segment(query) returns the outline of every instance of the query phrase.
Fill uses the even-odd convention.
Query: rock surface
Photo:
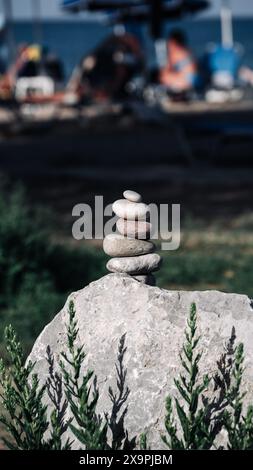
[[[113,407],[107,392],[110,386],[117,391],[115,365],[120,337],[125,336],[126,352],[124,356],[124,366],[127,370],[126,385],[131,390],[127,401],[128,409],[125,419],[125,426],[128,430],[130,438],[138,436],[146,430],[149,443],[152,449],[164,449],[159,433],[164,432],[165,399],[168,394],[175,394],[174,377],[178,376],[180,369],[179,353],[183,340],[183,333],[191,303],[196,302],[198,314],[198,331],[202,336],[200,347],[204,352],[199,366],[201,372],[212,372],[215,367],[215,362],[224,351],[224,345],[230,336],[232,327],[236,327],[237,341],[242,341],[245,346],[246,364],[244,387],[253,394],[253,312],[250,299],[246,296],[233,294],[226,294],[214,291],[200,292],[187,292],[169,291],[144,285],[125,275],[111,274],[91,284],[79,292],[73,293],[63,309],[44,330],[37,340],[30,355],[30,360],[37,361],[36,370],[41,380],[45,381],[48,371],[46,359],[46,349],[49,345],[57,360],[61,351],[66,351],[66,342],[65,325],[68,321],[67,307],[70,299],[74,300],[79,328],[79,340],[87,353],[85,368],[92,368],[97,376],[100,393],[98,412],[110,412]]]
[[[160,255],[153,253],[151,254],[147,254],[136,257],[113,258],[109,260],[106,266],[108,271],[116,273],[126,273],[130,275],[148,274],[156,271],[160,268],[162,261]]]
[[[154,252],[155,250],[155,245],[151,242],[140,240],[133,239],[129,239],[121,235],[117,234],[111,234],[106,236],[103,242],[103,249],[106,254],[113,257],[129,257],[142,255]]]

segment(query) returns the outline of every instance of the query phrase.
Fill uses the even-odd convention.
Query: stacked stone
[[[139,282],[150,285],[155,285],[155,279],[152,273],[159,270],[162,261],[160,256],[155,253],[155,246],[150,240],[151,231],[152,227],[149,221],[149,207],[143,203],[141,195],[133,191],[128,190],[123,193],[124,199],[118,200],[112,206],[114,212],[119,218],[117,222],[117,229],[118,233],[107,235],[104,240],[103,246],[105,253],[112,258],[107,264],[107,268],[110,272],[117,273],[125,273],[133,277]]]

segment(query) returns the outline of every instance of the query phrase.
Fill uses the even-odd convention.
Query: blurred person
[[[253,69],[252,69],[247,66],[242,66],[239,71],[239,78],[242,82],[244,84],[249,85],[253,87]]]
[[[31,73],[35,73],[33,64],[39,61],[40,57],[40,51],[39,46],[30,46],[25,43],[18,46],[16,57],[13,63],[9,67],[5,74],[4,74],[0,80],[0,95],[7,97],[11,97],[14,91],[16,84],[18,78],[26,66],[30,63],[30,68],[32,69]]]
[[[175,30],[170,33],[167,45],[167,54],[168,60],[166,66],[160,70],[159,77],[159,82],[163,85],[172,93],[179,94],[187,92],[195,88],[198,77],[198,69],[197,64],[190,49],[188,48],[186,36],[181,30]]]
[[[77,94],[80,100],[103,101],[123,98],[126,93],[126,86],[132,78],[143,70],[144,62],[141,46],[136,36],[129,33],[124,32],[120,34],[114,34],[107,39],[90,54],[83,59],[80,64],[75,70],[68,85],[68,91]]]
[[[16,58],[10,66],[7,71],[0,80],[0,97],[7,99],[15,98],[18,100],[38,100],[42,99],[53,100],[61,100],[62,96],[57,97],[55,92],[62,87],[64,77],[64,73],[62,63],[57,56],[51,54],[47,48],[36,44],[30,44],[23,43],[17,49]]]

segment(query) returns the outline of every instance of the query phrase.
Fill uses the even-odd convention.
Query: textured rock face
[[[165,399],[169,393],[175,394],[174,377],[180,373],[180,363],[178,353],[182,346],[184,330],[191,303],[197,304],[199,332],[202,336],[200,347],[204,351],[200,366],[201,372],[212,372],[215,367],[215,362],[224,351],[224,345],[230,336],[232,327],[236,327],[237,341],[244,341],[246,358],[245,389],[253,394],[253,312],[250,299],[246,296],[216,292],[185,292],[169,291],[141,284],[128,276],[120,274],[110,274],[80,291],[71,295],[64,308],[44,330],[34,345],[30,359],[37,362],[37,369],[40,379],[44,381],[48,371],[46,359],[46,349],[48,344],[57,359],[60,352],[66,350],[65,324],[68,320],[67,308],[70,299],[74,300],[79,328],[79,339],[87,354],[85,366],[93,369],[97,376],[100,393],[99,412],[110,412],[112,405],[107,392],[110,386],[117,391],[115,365],[120,337],[125,336],[126,352],[124,356],[124,366],[127,371],[126,384],[131,390],[127,401],[128,412],[124,421],[131,437],[138,436],[146,430],[151,449],[164,449],[159,434],[164,431]]]

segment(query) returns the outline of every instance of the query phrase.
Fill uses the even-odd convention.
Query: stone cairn
[[[113,233],[105,237],[103,245],[104,252],[112,258],[107,264],[108,271],[115,273],[125,273],[131,276],[141,283],[154,286],[155,284],[155,279],[152,273],[159,270],[162,261],[160,256],[154,252],[156,247],[150,240],[152,227],[149,221],[150,214],[148,205],[142,203],[142,196],[136,192],[128,190],[123,193],[124,199],[115,201],[112,207],[114,212],[119,218],[116,225],[117,229],[117,233]]]

